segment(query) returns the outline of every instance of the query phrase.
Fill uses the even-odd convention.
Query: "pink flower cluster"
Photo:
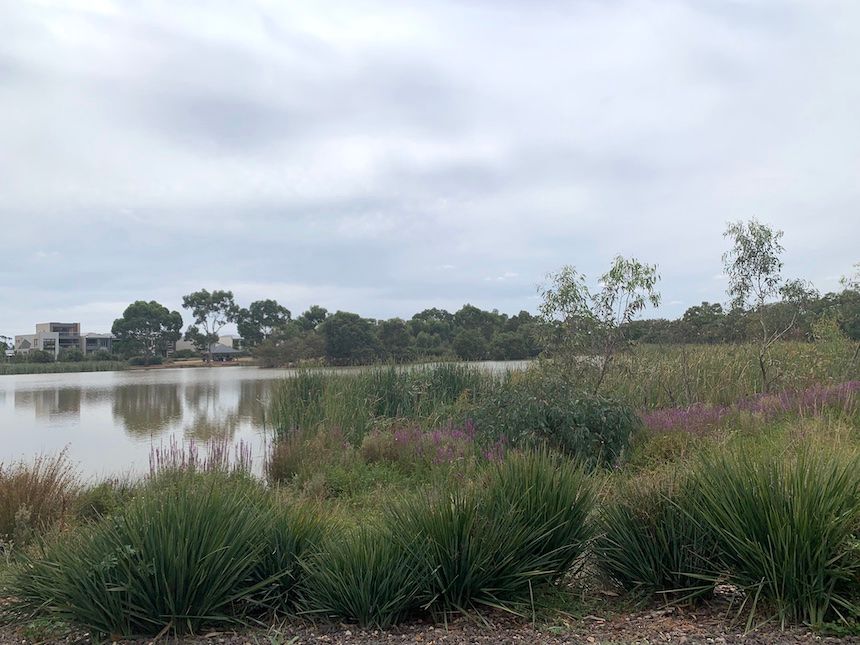
[[[644,411],[640,415],[646,427],[655,432],[678,430],[701,434],[719,426],[728,419],[734,418],[743,413],[752,414],[767,421],[792,413],[807,416],[817,416],[828,410],[834,410],[853,415],[860,407],[860,381],[849,381],[833,385],[817,385],[801,390],[785,390],[775,393],[760,394],[743,399],[732,405],[709,406],[704,404],[697,404],[684,408],[671,408]]]

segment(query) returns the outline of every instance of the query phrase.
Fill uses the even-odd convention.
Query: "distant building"
[[[50,322],[36,325],[36,334],[15,335],[14,351],[19,354],[26,354],[34,350],[40,350],[53,354],[56,359],[62,350],[78,349],[85,354],[101,351],[112,352],[112,344],[115,337],[111,334],[100,334],[92,333],[80,334],[80,323],[66,323]]]
[[[235,349],[235,350],[240,351],[244,348],[244,340],[241,336],[235,335],[225,335],[219,337],[218,344]]]
[[[235,353],[240,353],[244,348],[244,338],[234,335],[224,335],[219,337],[217,342],[213,344],[213,348],[218,346],[235,350]],[[193,351],[199,351],[192,341],[182,340],[176,341],[174,351],[188,350]]]

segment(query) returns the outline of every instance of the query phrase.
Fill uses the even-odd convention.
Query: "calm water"
[[[65,448],[84,474],[94,476],[147,471],[151,447],[169,443],[172,439],[202,443],[214,438],[224,438],[249,443],[256,465],[261,464],[265,443],[264,418],[265,405],[275,382],[295,374],[290,370],[267,370],[251,367],[191,368],[114,372],[0,376],[0,462],[32,457],[38,453],[53,454]],[[520,369],[526,362],[494,363],[480,364],[489,370]]]

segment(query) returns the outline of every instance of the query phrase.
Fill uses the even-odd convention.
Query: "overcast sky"
[[[860,1],[538,0],[223,2],[0,1],[0,334],[26,333],[43,320],[81,321],[87,331],[106,331],[130,301],[150,298],[179,309],[182,295],[202,287],[232,289],[240,303],[273,297],[297,314],[312,303],[374,317],[404,316],[434,305],[454,310],[466,302],[511,313],[536,307],[535,288],[545,274],[567,263],[594,277],[619,253],[659,264],[664,305],[657,314],[675,317],[700,300],[726,301],[721,262],[726,221],[754,217],[785,230],[785,271],[831,291],[860,255]]]

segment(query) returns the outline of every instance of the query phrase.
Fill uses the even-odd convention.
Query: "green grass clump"
[[[176,633],[193,632],[203,624],[233,620],[238,602],[256,591],[250,576],[261,559],[267,533],[267,519],[259,509],[259,489],[248,481],[211,475],[196,475],[175,483],[150,486],[131,502],[122,513],[64,535],[39,557],[28,560],[10,585],[20,612],[40,612],[109,636],[153,635],[165,629]]]
[[[598,534],[593,545],[595,560],[601,571],[612,581],[631,593],[650,595],[658,594],[671,601],[693,600],[712,593],[716,584],[713,575],[717,553],[712,535],[696,516],[695,508],[698,492],[684,477],[672,478],[661,477],[654,481],[645,482],[638,478],[622,485],[613,498],[600,510],[598,518]]]
[[[261,508],[268,520],[262,553],[251,572],[251,583],[260,588],[249,597],[249,601],[264,611],[282,613],[296,610],[297,590],[305,578],[302,563],[319,549],[326,533],[321,508],[309,505],[284,505],[276,498]]]
[[[587,518],[593,503],[592,486],[584,470],[571,462],[555,458],[544,450],[534,453],[510,456],[489,475],[483,487],[477,488],[451,483],[440,491],[406,498],[390,512],[388,520],[392,534],[417,541],[412,548],[421,561],[429,583],[422,595],[423,606],[439,612],[462,611],[484,607],[515,607],[529,601],[536,587],[550,583],[568,571],[571,565],[583,552],[591,534]]]
[[[305,613],[354,622],[362,626],[386,627],[399,622],[418,607],[419,594],[424,585],[423,572],[416,561],[413,552],[379,527],[365,526],[331,540],[304,565],[306,575],[302,589],[303,598],[302,605]]]
[[[728,580],[747,592],[752,616],[771,608],[782,626],[798,621],[818,626],[829,620],[846,618],[858,612],[860,559],[857,548],[857,530],[860,525],[860,461],[855,453],[803,446],[789,453],[732,450],[716,456],[705,456],[694,470],[693,477],[700,491],[695,510],[717,542]]]

